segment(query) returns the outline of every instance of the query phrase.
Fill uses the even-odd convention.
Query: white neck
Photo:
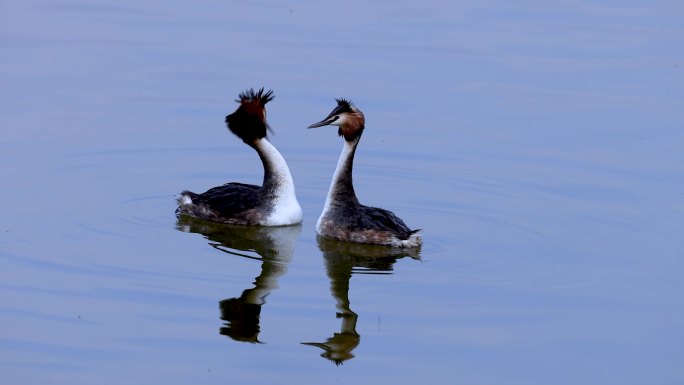
[[[342,200],[358,203],[353,187],[352,180],[352,171],[354,154],[359,141],[359,137],[351,142],[345,140],[331,184],[327,196],[323,212],[321,218],[325,215],[335,201]]]
[[[267,188],[269,184],[275,183],[275,188],[282,194],[294,194],[294,183],[288,167],[286,161],[277,149],[269,142],[265,138],[256,141],[254,145],[262,160],[265,172],[263,185]]]
[[[271,221],[271,225],[285,225],[301,222],[301,209],[296,198],[294,183],[286,162],[278,150],[269,142],[264,138],[258,140],[254,143],[254,147],[258,153],[264,166],[264,178],[262,188],[268,196],[272,197],[274,201],[274,206]]]

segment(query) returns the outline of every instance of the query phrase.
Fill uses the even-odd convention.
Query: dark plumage
[[[265,217],[254,209],[264,204],[263,199],[259,192],[260,186],[233,182],[212,188],[201,194],[194,193],[186,190],[181,193],[181,198],[178,198],[179,208],[176,212],[186,214],[215,222],[234,224],[256,224]],[[181,211],[183,196],[189,197],[193,204]]]
[[[334,226],[338,229],[346,229],[353,232],[365,230],[391,233],[399,239],[404,240],[408,239],[411,235],[420,230],[412,230],[406,225],[402,219],[397,216],[391,211],[381,208],[371,206],[367,206],[359,203],[354,191],[353,186],[351,183],[338,184],[332,193],[332,201],[328,208],[328,217],[334,217],[335,221]]]
[[[412,230],[405,224],[403,220],[398,217],[391,211],[380,208],[361,205],[359,207],[360,210],[359,217],[364,226],[378,230],[382,230],[391,232],[397,236],[400,240],[406,240],[413,234],[421,230],[421,229]]]

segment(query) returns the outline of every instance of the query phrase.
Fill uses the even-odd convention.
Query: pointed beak
[[[328,117],[325,119],[321,121],[310,125],[308,128],[315,128],[324,126],[332,124],[334,122],[340,118],[337,116],[331,116],[333,117]]]

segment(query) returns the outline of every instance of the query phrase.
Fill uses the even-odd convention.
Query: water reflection
[[[390,248],[384,246],[356,244],[336,241],[318,236],[317,241],[318,245],[323,254],[327,274],[330,280],[330,287],[331,293],[335,300],[337,310],[336,317],[341,319],[340,331],[335,333],[323,342],[306,342],[302,344],[319,347],[325,351],[320,356],[333,361],[337,366],[354,357],[353,350],[359,345],[361,337],[356,328],[358,316],[350,307],[349,292],[349,282],[352,274],[391,274],[395,262],[399,259],[407,256],[417,260],[420,259],[419,251],[414,249],[407,250]]]
[[[254,280],[253,287],[245,289],[239,297],[225,299],[219,302],[221,318],[226,323],[220,330],[221,334],[237,341],[257,343],[260,330],[259,320],[262,306],[266,303],[265,298],[277,287],[278,279],[286,273],[289,263],[293,256],[295,242],[301,231],[301,225],[279,227],[237,226],[212,223],[186,217],[178,218],[177,228],[182,231],[202,234],[209,242],[212,247],[227,253],[261,261],[261,272]]]

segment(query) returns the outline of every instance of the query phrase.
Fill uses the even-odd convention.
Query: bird
[[[349,100],[340,98],[336,99],[337,105],[322,121],[312,124],[307,128],[314,128],[330,125],[338,127],[338,135],[344,138],[343,147],[327,196],[323,210],[317,222],[316,231],[321,236],[354,243],[385,245],[402,248],[420,247],[422,243],[422,237],[417,233],[420,229],[412,230],[398,217],[392,212],[381,208],[362,205],[356,196],[352,181],[352,171],[355,152],[365,127],[365,121],[364,114]]]
[[[294,182],[287,164],[280,152],[265,138],[270,128],[266,121],[266,112],[265,105],[275,97],[272,90],[264,91],[263,87],[258,90],[250,89],[240,93],[237,100],[239,106],[235,112],[227,116],[225,120],[229,130],[257,152],[263,164],[264,171],[263,182],[261,186],[236,182],[227,183],[210,189],[200,194],[184,190],[177,199],[178,207],[176,211],[177,216],[185,215],[219,223],[253,226],[282,226],[296,224],[302,222],[302,209],[296,197]]]

